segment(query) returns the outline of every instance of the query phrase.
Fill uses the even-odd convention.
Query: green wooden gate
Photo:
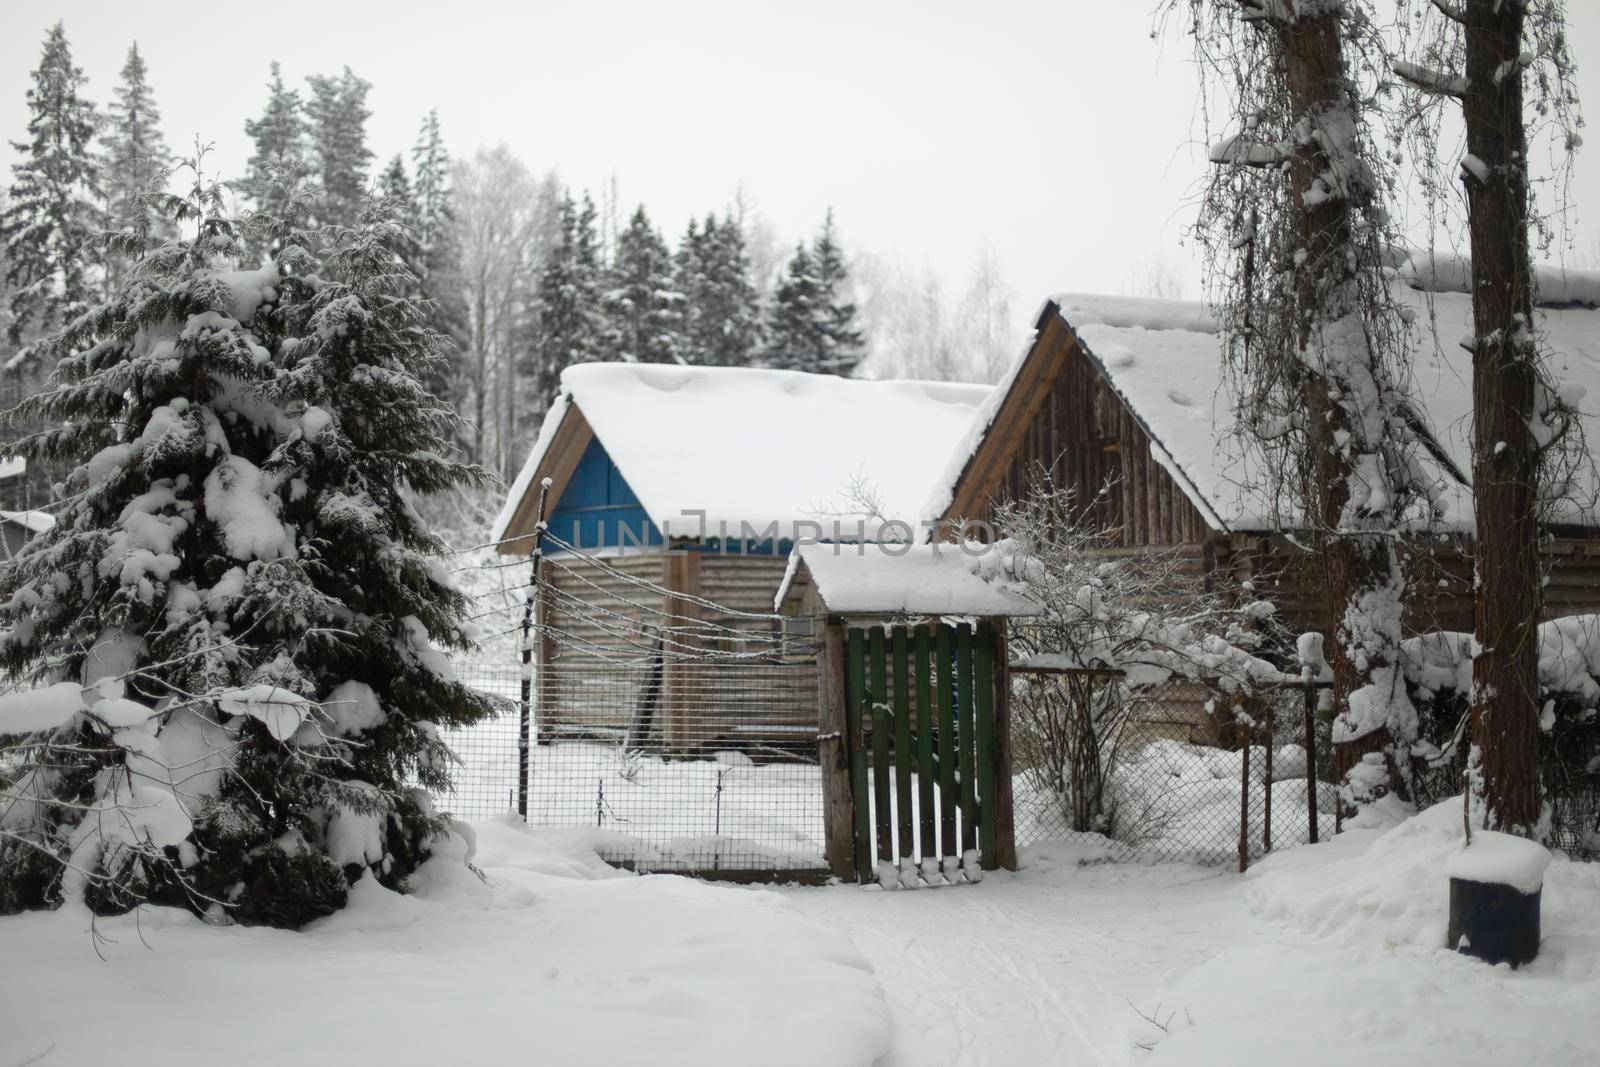
[[[845,644],[846,734],[852,806],[855,869],[862,881],[902,887],[981,879],[981,869],[998,867],[1013,852],[1009,811],[1010,788],[1004,777],[1006,743],[1003,698],[997,701],[996,662],[1003,664],[1004,642],[1000,629],[989,621],[936,625],[850,628]]]

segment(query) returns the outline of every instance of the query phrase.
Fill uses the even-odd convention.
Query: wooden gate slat
[[[897,625],[893,632],[893,649],[894,743],[893,759],[895,780],[897,845],[896,854],[900,868],[904,871],[913,868],[915,850],[913,796],[911,772],[914,763],[911,742],[910,660],[907,627]]]
[[[976,636],[974,671],[974,699],[977,783],[979,812],[978,831],[980,857],[983,867],[992,867],[996,853],[996,767],[993,663],[995,647],[995,629],[987,622],[980,622]]]
[[[938,717],[938,768],[940,817],[941,859],[960,857],[956,831],[956,778],[957,752],[952,684],[954,657],[951,627],[939,625],[936,639],[936,657]],[[947,877],[956,878],[956,870],[945,870]]]
[[[917,629],[914,642],[915,659],[913,668],[915,672],[917,780],[922,857],[926,871],[931,874],[936,868],[927,862],[936,861],[939,854],[934,792],[933,722],[934,718],[931,691],[929,631],[925,625]]]
[[[959,799],[961,816],[960,831],[962,853],[976,849],[975,736],[972,653],[972,632],[969,624],[962,623],[957,628],[957,669],[956,673],[959,753]]]
[[[871,705],[874,820],[877,838],[877,857],[880,862],[893,863],[889,747],[890,737],[886,703],[888,699],[886,654],[883,628],[875,627],[871,630],[869,643],[870,677],[869,701]]]
[[[872,881],[873,875],[868,851],[871,835],[866,752],[863,744],[864,726],[866,719],[866,644],[864,632],[859,629],[851,629],[848,634],[847,651],[847,680],[849,697],[847,703],[847,740],[853,809],[854,843],[853,851],[858,877],[863,883]]]

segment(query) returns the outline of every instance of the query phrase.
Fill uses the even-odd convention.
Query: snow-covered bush
[[[1014,674],[1013,715],[1018,766],[1034,779],[1033,785],[1058,796],[1070,830],[1116,834],[1118,794],[1108,788],[1128,742],[1140,740],[1138,706],[1128,696],[1178,679],[1224,696],[1284,677],[1270,663],[1254,654],[1271,633],[1273,609],[1267,602],[1230,600],[1206,588],[1204,576],[1187,565],[1180,548],[1109,549],[1107,533],[1084,524],[1085,506],[1071,493],[1044,482],[1031,495],[997,509],[994,525],[1004,538],[984,558],[985,564],[1023,581],[1045,608],[1043,616],[1012,633],[1012,658],[1059,672]]]
[[[242,921],[294,926],[342,906],[349,883],[367,874],[396,889],[452,830],[419,789],[447,787],[450,756],[439,733],[489,714],[487,699],[455,681],[444,648],[466,648],[465,603],[435,558],[442,546],[419,519],[409,497],[482,480],[481,473],[444,458],[458,421],[418,380],[444,353],[393,247],[403,233],[386,204],[373,204],[357,227],[303,231],[261,215],[246,224],[278,254],[260,269],[238,269],[245,240],[195,166],[196,192],[173,211],[194,235],[146,254],[112,300],[72,323],[46,346],[59,362],[48,388],[12,414],[17,423],[49,426],[20,443],[22,454],[71,464],[54,528],[0,567],[0,666],[24,687],[0,698],[0,735],[12,735],[16,772],[0,805],[0,910],[78,897],[101,911],[160,901]]]
[[[1600,854],[1600,615],[1579,615],[1552,619],[1539,625],[1540,774],[1551,808],[1551,832],[1562,846]],[[1439,631],[1408,638],[1403,644],[1406,683],[1419,717],[1419,738],[1413,750],[1412,778],[1419,808],[1461,792],[1467,754],[1475,640],[1471,633]]]

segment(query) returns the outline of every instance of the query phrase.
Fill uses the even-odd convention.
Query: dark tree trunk
[[[1542,595],[1538,516],[1537,449],[1529,428],[1535,413],[1537,366],[1533,333],[1533,284],[1527,235],[1528,197],[1521,65],[1524,6],[1499,0],[1468,0],[1466,7],[1466,89],[1463,95],[1469,162],[1464,165],[1472,264],[1475,348],[1473,355],[1473,477],[1477,535],[1475,629],[1481,651],[1474,662],[1472,719],[1490,825],[1526,831],[1539,821],[1540,797],[1537,769],[1537,632]]]
[[[1382,649],[1365,648],[1367,666],[1356,663],[1351,653],[1371,640],[1347,627],[1347,614],[1369,591],[1384,589],[1398,578],[1385,530],[1354,530],[1346,515],[1354,450],[1335,444],[1353,431],[1338,379],[1307,370],[1305,389],[1312,503],[1307,515],[1321,520],[1320,542],[1327,594],[1325,607],[1328,659],[1333,672],[1335,707],[1348,708],[1349,694],[1370,682],[1369,672],[1384,665]],[[1347,195],[1307,199],[1319,177],[1333,169],[1323,142],[1298,144],[1289,164],[1290,195],[1295,206],[1296,247],[1305,251],[1304,263],[1295,272],[1299,319],[1297,340],[1303,352],[1316,348],[1320,332],[1356,310],[1349,297],[1350,286],[1364,256],[1352,235],[1352,214],[1362,206]],[[1274,25],[1291,112],[1320,127],[1324,118],[1342,110],[1357,118],[1343,58],[1340,13],[1336,5],[1325,5],[1326,10],[1290,19]],[[1388,729],[1378,726],[1336,747],[1334,769],[1340,778],[1368,752],[1385,750],[1391,741]],[[1353,442],[1355,447],[1376,448],[1379,442]]]

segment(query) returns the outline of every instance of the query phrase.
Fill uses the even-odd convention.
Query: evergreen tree
[[[556,395],[562,370],[573,364],[604,359],[598,238],[595,227],[596,211],[592,200],[586,192],[580,209],[568,194],[562,200],[559,218],[560,238],[540,274],[533,359],[527,375],[536,407],[546,408]]]
[[[215,185],[200,189],[182,211],[199,235],[147,254],[115,298],[54,337],[55,388],[28,400],[22,413],[52,426],[24,441],[23,453],[76,463],[55,528],[0,567],[0,668],[56,684],[0,709],[0,721],[26,707],[32,755],[9,786],[0,846],[0,910],[39,906],[65,895],[110,912],[144,901],[178,904],[247,922],[297,926],[342,905],[351,882],[367,876],[397,890],[430,854],[465,855],[465,846],[417,787],[444,787],[449,757],[438,732],[488,715],[485,698],[455,680],[440,647],[465,648],[465,602],[433,562],[444,546],[423,527],[408,497],[482,481],[481,472],[440,459],[457,422],[417,381],[441,347],[396,265],[397,223],[374,208],[355,227],[307,231],[257,213],[277,258],[263,270],[225,269],[244,249]]]
[[[432,248],[439,242],[444,231],[448,230],[451,217],[449,190],[450,159],[444,144],[437,110],[433,109],[424,119],[411,155],[415,177],[415,195],[418,209],[416,226],[418,241],[426,248]]]
[[[273,218],[285,219],[296,224],[305,222],[294,205],[293,182],[309,175],[308,132],[299,93],[285,85],[279,62],[271,63],[271,79],[267,104],[260,118],[245,123],[245,131],[254,144],[254,151],[247,165],[245,178],[236,184],[253,209]]]
[[[365,122],[371,116],[365,102],[371,85],[346,67],[338,77],[314,75],[308,78],[312,96],[305,109],[309,124],[313,169],[318,185],[318,221],[346,225],[354,224],[365,202],[367,173],[373,154],[366,144]]]
[[[812,249],[800,244],[777,289],[769,316],[766,362],[769,366],[819,373],[849,374],[864,356],[863,336],[854,326],[856,307],[847,297],[848,271],[834,232],[831,210]]]
[[[133,236],[140,253],[153,241],[165,240],[165,217],[152,209],[151,193],[162,191],[170,159],[160,128],[161,115],[146,79],[147,69],[136,43],[130,47],[110,109],[105,145],[105,186],[108,228]],[[114,294],[120,286],[126,259],[114,253],[108,260],[107,291]]]
[[[80,93],[87,79],[73,63],[63,24],[58,22],[47,34],[39,67],[33,73],[33,87],[27,93],[30,141],[12,144],[25,158],[14,165],[8,205],[0,221],[0,239],[6,246],[6,281],[11,288],[8,336],[12,344],[19,344],[25,336],[54,329],[86,309],[94,298],[93,254],[89,240],[101,228],[99,164],[90,147],[99,122],[93,104]]]
[[[466,349],[467,317],[460,263],[460,251],[452,223],[454,215],[450,187],[450,159],[443,142],[437,111],[432,109],[425,118],[412,154],[414,215],[413,226],[420,255],[414,267],[423,297],[428,302],[430,321],[434,328],[452,342],[451,358],[423,380],[434,393],[458,408],[463,398],[463,382],[458,363],[459,353]]]
[[[684,294],[686,311],[684,327],[686,358],[693,363],[721,366],[742,366],[751,364],[760,338],[759,298],[752,279],[741,226],[731,216],[720,221],[710,214],[698,232],[692,222],[680,253],[680,285]]]
[[[632,362],[680,362],[680,327],[685,298],[674,289],[673,259],[662,238],[650,222],[643,206],[638,206],[625,230],[617,237],[615,258],[604,297],[605,329],[604,349],[607,357]]]

